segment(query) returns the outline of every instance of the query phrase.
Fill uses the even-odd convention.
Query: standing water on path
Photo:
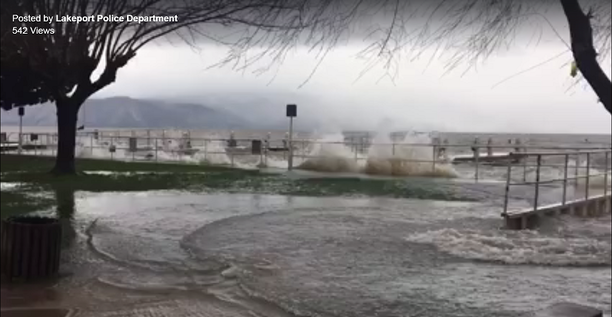
[[[66,255],[66,267],[73,275],[59,282],[58,289],[70,295],[63,305],[81,308],[84,316],[141,316],[154,313],[158,316],[348,316],[425,316],[429,317],[464,316],[508,317],[543,308],[562,300],[598,307],[610,314],[610,219],[578,219],[567,217],[553,219],[538,231],[510,232],[500,229],[499,204],[486,196],[475,195],[479,202],[460,202],[380,198],[305,197],[241,194],[197,194],[169,192],[78,194],[75,225],[82,237]]]

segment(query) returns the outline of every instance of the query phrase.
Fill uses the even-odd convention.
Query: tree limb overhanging
[[[242,31],[227,43],[231,46],[235,58],[242,56],[249,49],[255,47],[267,47],[266,53],[273,56],[273,60],[281,60],[289,49],[301,38],[315,46],[323,46],[327,43],[334,43],[348,25],[351,18],[338,13],[348,6],[342,1],[322,0],[96,0],[16,0],[2,5],[2,108],[7,109],[17,106],[53,101],[57,108],[59,140],[55,173],[75,173],[74,164],[75,133],[79,109],[86,99],[115,81],[119,70],[127,64],[143,46],[164,37],[178,37],[193,46],[202,37],[221,39],[211,34],[237,30]],[[23,16],[93,16],[95,21],[77,23],[55,21],[50,24],[42,22],[21,23],[12,21],[12,14]],[[170,21],[157,19],[144,23],[135,23],[124,20],[111,22],[97,19],[98,16],[128,17],[128,15],[147,17],[171,16],[177,18]],[[26,27],[26,32],[35,27],[44,29],[53,28],[55,33],[25,36],[13,33],[16,27]],[[97,78],[92,78],[97,69],[101,72]]]
[[[386,69],[399,71],[398,58],[407,53],[410,60],[429,52],[432,59],[442,51],[451,53],[446,65],[449,71],[461,65],[475,66],[501,47],[511,45],[518,28],[547,9],[558,7],[560,1],[570,26],[573,51],[579,70],[610,112],[610,81],[598,64],[594,43],[602,43],[600,58],[610,52],[610,0],[591,0],[594,15],[585,15],[577,0],[431,0],[425,1],[405,0],[86,0],[13,0],[2,3],[1,85],[2,89],[1,108],[8,109],[17,106],[53,101],[57,108],[59,141],[55,171],[74,174],[74,156],[76,123],[80,107],[87,98],[115,81],[119,70],[135,57],[140,48],[162,38],[177,38],[194,47],[202,38],[230,47],[228,55],[220,64],[232,64],[235,69],[243,69],[268,56],[274,64],[282,62],[288,52],[298,44],[317,50],[322,58],[340,41],[352,37],[357,29],[367,33],[366,39],[373,43],[362,52],[362,56],[369,56],[376,62],[383,62]],[[21,23],[12,21],[12,14],[39,16],[177,16],[177,21],[157,21],[142,23],[97,21],[82,23]],[[55,33],[24,36],[13,32],[16,27],[54,29]],[[253,48],[258,49],[256,54],[245,54]],[[267,71],[269,64],[256,71]],[[100,76],[92,78],[97,71]]]
[[[612,101],[611,97],[612,83],[603,70],[597,60],[598,55],[594,43],[593,29],[590,20],[594,17],[592,12],[585,14],[577,0],[560,0],[569,24],[572,52],[578,68],[581,72],[585,79],[593,89],[608,112],[612,114]]]
[[[404,1],[401,6],[401,14],[397,14],[390,9],[396,6],[396,0],[379,0],[379,5],[388,7],[387,20],[391,23],[381,24],[369,36],[370,44],[359,55],[369,62],[360,76],[379,64],[385,68],[390,79],[393,81],[403,66],[399,61],[404,59],[412,61],[427,55],[430,63],[435,59],[441,59],[448,73],[460,67],[464,68],[464,73],[478,66],[495,52],[513,46],[519,32],[530,31],[534,36],[543,33],[542,27],[551,29],[561,42],[566,44],[565,37],[549,19],[566,18],[570,25],[570,29],[592,30],[591,34],[580,32],[580,45],[589,44],[593,49],[588,57],[582,55],[579,68],[582,74],[597,95],[607,111],[610,112],[609,95],[610,81],[598,63],[609,62],[611,38],[611,2],[607,0],[583,0],[579,2],[592,14],[586,19],[575,18],[584,15],[578,0],[450,0]],[[574,4],[567,10],[562,10],[563,2]],[[527,28],[528,24],[536,27]],[[571,38],[576,43],[575,35]]]

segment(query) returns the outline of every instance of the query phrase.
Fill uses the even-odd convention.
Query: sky
[[[207,97],[219,95],[250,94],[261,96],[289,95],[309,97],[307,104],[298,104],[299,108],[318,114],[327,126],[343,129],[374,129],[384,122],[406,128],[456,132],[589,133],[610,133],[611,117],[585,82],[576,83],[570,76],[571,54],[567,47],[569,30],[563,19],[558,19],[551,25],[542,22],[537,44],[533,36],[536,32],[526,26],[508,49],[500,49],[482,63],[464,73],[467,63],[462,67],[447,74],[443,58],[429,59],[434,53],[428,50],[417,60],[402,60],[395,78],[388,77],[382,65],[372,68],[360,77],[369,64],[357,56],[368,43],[361,40],[355,40],[336,46],[322,61],[304,47],[298,47],[276,68],[262,74],[253,73],[257,65],[245,71],[239,71],[226,67],[209,67],[226,56],[227,48],[203,42],[197,51],[183,45],[153,44],[143,48],[133,60],[119,72],[116,82],[98,93],[93,97],[127,96],[138,98],[157,98],[186,100],[197,102]],[[602,65],[610,77],[610,56]],[[295,99],[284,103],[295,103]]]

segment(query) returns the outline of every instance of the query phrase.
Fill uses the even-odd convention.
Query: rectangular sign
[[[289,117],[296,117],[297,115],[297,105],[293,104],[288,104],[286,107],[286,116]]]

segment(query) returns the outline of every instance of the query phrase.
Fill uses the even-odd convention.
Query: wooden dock
[[[570,201],[564,204],[560,203],[541,206],[509,212],[502,214],[505,220],[507,229],[516,230],[532,229],[537,227],[542,217],[549,216],[556,216],[565,214],[569,214],[581,217],[598,217],[606,214],[610,214],[611,210],[611,195],[600,195],[594,196],[587,199],[582,199]]]

